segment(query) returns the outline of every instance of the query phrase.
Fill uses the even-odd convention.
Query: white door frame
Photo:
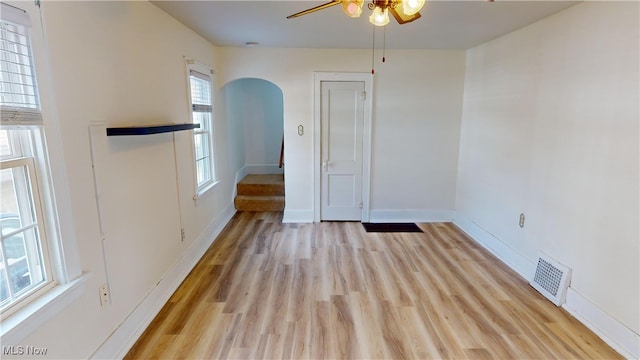
[[[313,213],[314,211],[314,222],[321,222],[321,216],[321,116],[321,81],[359,81],[364,82],[366,95],[364,106],[363,147],[362,192],[362,200],[363,204],[361,222],[369,222],[370,214],[371,142],[372,133],[371,130],[372,120],[373,76],[368,73],[347,73],[325,72],[314,72],[314,115],[313,122],[314,126],[313,147],[314,200]]]

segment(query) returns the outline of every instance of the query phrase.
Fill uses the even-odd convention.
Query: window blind
[[[212,112],[211,95],[211,77],[196,71],[190,69],[191,85],[191,92],[192,110],[195,112]]]
[[[2,126],[11,125],[28,125],[42,126],[42,120],[31,50],[29,35],[30,20],[28,14],[22,10],[6,4],[2,3],[2,15],[0,21],[0,117]]]

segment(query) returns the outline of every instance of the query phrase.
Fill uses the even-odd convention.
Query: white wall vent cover
[[[529,283],[533,287],[557,306],[561,305],[565,302],[567,289],[570,283],[571,269],[563,265],[543,254],[540,254],[534,276],[533,280]]]

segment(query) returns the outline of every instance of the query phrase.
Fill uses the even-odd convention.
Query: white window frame
[[[31,2],[2,0],[1,20],[25,27],[30,51],[29,55],[35,92],[37,99],[35,105],[24,107],[13,107],[1,106],[2,130],[14,131],[20,139],[20,151],[3,158],[3,167],[18,164],[7,161],[25,162],[34,175],[31,180],[33,200],[38,208],[38,226],[41,231],[41,238],[47,245],[43,247],[43,256],[50,260],[47,272],[48,280],[3,312],[0,330],[0,343],[19,343],[57,313],[63,310],[79,298],[86,290],[84,284],[91,277],[91,273],[83,273],[80,262],[64,161],[63,157],[59,123],[56,115],[51,88],[50,70],[47,64],[47,47],[38,4]],[[32,22],[32,18],[39,19]],[[36,78],[36,74],[43,76]]]
[[[193,168],[194,184],[194,200],[196,200],[219,183],[217,176],[215,156],[215,128],[214,95],[214,72],[212,68],[196,61],[190,58],[185,57],[186,67],[189,111],[191,122],[196,123],[195,113],[210,113],[209,126],[194,129],[192,139]],[[191,77],[195,77],[201,80],[208,81],[210,88],[210,105],[205,106],[194,104],[192,96],[191,85]],[[198,177],[198,163],[199,159],[196,149],[197,137],[203,137],[208,143],[208,152],[206,155],[206,163],[210,176],[200,183]]]
[[[43,205],[40,195],[39,177],[36,172],[35,157],[18,157],[11,159],[1,159],[0,164],[0,170],[26,168],[26,173],[23,179],[19,180],[20,184],[28,185],[28,189],[23,189],[16,191],[17,199],[21,220],[27,220],[31,216],[26,215],[29,210],[33,211],[33,222],[26,224],[21,224],[20,228],[1,236],[3,241],[1,245],[4,261],[9,264],[4,251],[4,242],[15,235],[26,233],[33,229],[35,239],[28,240],[23,236],[26,254],[26,261],[29,265],[29,273],[31,280],[36,282],[27,290],[10,297],[0,312],[4,316],[10,315],[19,309],[31,299],[39,296],[50,289],[56,284],[55,275],[52,270],[52,265],[47,236],[46,225],[44,219]],[[10,129],[8,132],[10,137],[26,137],[23,130],[21,134]],[[12,284],[9,278],[9,269],[5,269],[7,278],[7,284],[10,288]],[[8,289],[10,295],[14,292]]]

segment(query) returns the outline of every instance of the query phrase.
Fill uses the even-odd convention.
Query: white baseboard
[[[248,175],[248,171],[247,166],[244,166],[236,172],[235,181],[234,183],[236,184],[241,180],[247,175]]]
[[[482,246],[525,279],[530,280],[535,272],[535,264],[528,260],[505,243],[470,220],[457,214],[453,223],[456,225]]]
[[[444,222],[452,222],[455,212],[450,210],[370,210],[370,222]],[[313,210],[290,210],[284,209],[283,223],[309,223],[314,222],[314,217]]]
[[[231,201],[232,203],[237,195],[237,186],[236,186],[239,182],[241,180],[248,174],[246,165],[244,166],[236,172],[235,179],[233,185],[233,189],[232,194]]]
[[[378,210],[372,209],[370,212],[370,217],[369,221],[373,223],[390,222],[421,222],[425,223],[432,222],[450,222],[454,220],[455,211],[451,210],[421,210],[417,209],[413,210]]]
[[[284,174],[284,168],[279,168],[277,164],[250,164],[252,165],[247,164],[244,168],[247,174]]]
[[[604,312],[598,307],[569,286],[566,302],[563,306],[569,313],[590,329],[609,345],[625,357],[631,359],[640,359],[640,338],[638,334]],[[529,261],[502,241],[473,222],[463,216],[457,215],[453,222],[473,239],[528,281],[532,279],[535,272],[535,264]]]
[[[313,214],[313,210],[289,210],[285,208],[282,223],[310,223],[314,222]]]
[[[157,285],[115,330],[90,358],[95,359],[122,359],[134,344],[185,278],[201,258],[235,213],[234,207],[231,203],[220,215],[216,217],[203,232],[185,252],[185,253],[165,275]]]
[[[590,329],[614,349],[627,359],[640,359],[640,336],[632,330],[607,314],[601,309],[570,287],[567,292],[566,302],[563,306],[568,312]]]

